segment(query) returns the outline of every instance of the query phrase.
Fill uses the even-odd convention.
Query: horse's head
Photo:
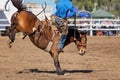
[[[82,32],[81,30],[79,40],[77,41],[76,42],[77,47],[79,51],[80,56],[81,55],[84,55],[86,53],[87,43],[87,32]]]

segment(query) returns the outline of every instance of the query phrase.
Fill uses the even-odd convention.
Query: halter
[[[81,46],[85,47],[87,44],[86,43],[82,43],[78,45]]]
[[[86,47],[87,43],[83,43],[81,42],[76,44],[79,46],[81,46]],[[78,40],[81,41],[81,38]]]

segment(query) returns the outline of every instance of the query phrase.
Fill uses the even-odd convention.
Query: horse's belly
[[[29,36],[30,39],[34,45],[41,49],[45,50],[50,40],[46,39],[46,37],[41,35],[40,34],[40,33],[37,34]]]

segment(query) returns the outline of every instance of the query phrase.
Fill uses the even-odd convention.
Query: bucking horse
[[[60,52],[58,50],[58,43],[60,39],[61,35],[59,31],[54,30],[54,29],[51,23],[51,20],[47,20],[45,19],[44,21],[40,21],[37,17],[36,15],[31,12],[26,10],[26,6],[22,3],[22,0],[8,0],[6,3],[5,8],[7,11],[7,5],[9,1],[11,1],[13,5],[17,8],[17,10],[11,17],[11,26],[8,28],[7,29],[9,38],[9,42],[8,44],[10,48],[15,40],[15,34],[19,32],[23,32],[24,34],[24,39],[27,35],[28,36],[32,43],[37,47],[43,50],[48,52],[52,56],[56,70],[56,73],[59,75],[63,75],[64,73],[60,66],[59,60],[58,56],[59,58],[59,54]],[[69,28],[67,38],[65,42],[64,47],[73,42],[74,42],[77,47],[78,51],[78,52],[80,55],[84,55],[86,52],[87,42],[87,38],[86,33],[79,31],[78,30]],[[75,31],[75,35],[74,33]]]

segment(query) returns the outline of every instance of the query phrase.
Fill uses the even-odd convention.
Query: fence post
[[[90,20],[90,36],[93,36],[93,32],[92,25],[92,20]]]

